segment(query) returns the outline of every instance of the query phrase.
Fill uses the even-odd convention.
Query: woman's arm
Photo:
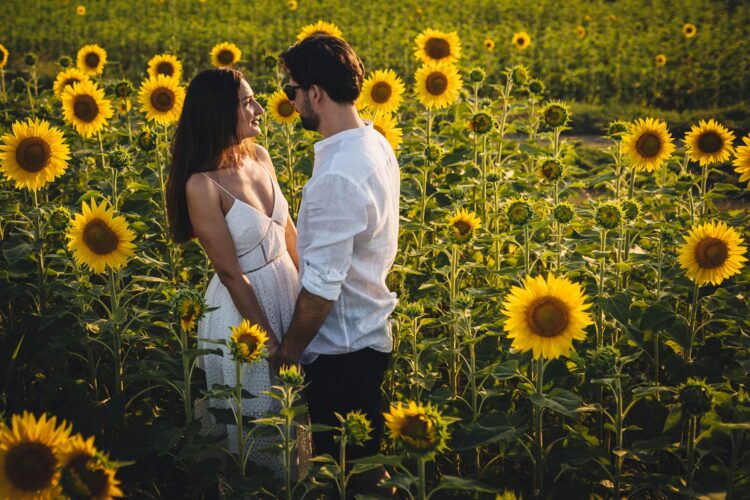
[[[278,342],[274,333],[283,334],[283,332],[273,332],[267,318],[258,301],[251,284],[241,270],[232,239],[221,209],[221,200],[217,188],[211,184],[210,180],[201,175],[194,175],[187,181],[186,190],[189,216],[195,233],[213,265],[221,282],[227,289],[235,305],[242,317],[259,326],[269,333],[267,345],[270,352],[278,347]]]
[[[287,224],[285,230],[285,237],[287,250],[294,264],[299,272],[299,259],[297,251],[297,231],[294,223],[290,214],[287,220]]]

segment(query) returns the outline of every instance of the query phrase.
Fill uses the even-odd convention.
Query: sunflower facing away
[[[410,400],[407,406],[400,402],[391,406],[390,411],[384,414],[385,422],[392,440],[401,444],[409,451],[416,454],[429,456],[444,449],[449,436],[446,422],[437,409],[429,404],[424,405]]]
[[[362,90],[359,99],[360,106],[369,108],[375,111],[380,111],[386,113],[391,113],[396,112],[402,101],[405,88],[404,84],[400,77],[391,69],[377,70],[371,73],[369,77],[363,82]]]
[[[695,37],[697,33],[697,28],[695,24],[691,23],[685,23],[682,28],[682,32],[685,38],[689,39]]]
[[[298,116],[296,109],[291,101],[286,96],[282,89],[275,92],[268,98],[267,107],[272,118],[279,123],[284,124],[293,124]]]
[[[152,57],[148,62],[148,67],[147,71],[150,76],[155,77],[160,74],[173,78],[178,81],[181,79],[182,73],[182,64],[174,55],[168,54],[160,54]]]
[[[301,41],[313,35],[322,34],[328,35],[339,38],[342,38],[342,32],[335,24],[320,20],[315,23],[307,25],[303,27],[297,36],[297,41]]]
[[[744,145],[740,146],[736,149],[736,156],[733,162],[734,169],[737,174],[739,174],[739,182],[742,182],[750,181],[750,135],[743,138]],[[749,182],[747,188],[750,189],[750,182]]]
[[[103,68],[107,61],[107,53],[103,48],[95,44],[91,44],[83,47],[77,52],[77,68],[89,76],[103,73]]]
[[[86,80],[65,88],[61,98],[63,106],[63,114],[66,121],[72,124],[78,133],[85,138],[93,136],[107,124],[107,120],[113,116],[113,109],[110,101],[105,98],[104,91],[91,81]]]
[[[529,34],[525,32],[518,32],[513,35],[512,39],[512,43],[516,48],[520,50],[524,50],[528,48],[531,44],[531,38]]]
[[[63,464],[60,481],[63,494],[70,498],[87,498],[99,500],[105,500],[117,497],[122,497],[123,493],[119,487],[119,480],[115,479],[116,469],[108,464],[107,458],[94,447],[94,436],[85,440],[78,433],[62,446],[61,463]]]
[[[712,118],[707,122],[701,119],[698,125],[693,125],[685,137],[686,150],[691,160],[699,162],[701,166],[724,162],[728,159],[733,151],[733,142],[735,138],[734,134]]]
[[[75,215],[68,233],[68,249],[73,252],[74,258],[79,265],[85,265],[95,273],[103,273],[107,267],[117,271],[126,265],[129,257],[133,256],[135,246],[133,242],[135,235],[129,228],[124,216],[115,216],[113,208],[104,200],[98,206],[95,200],[91,200],[91,205],[83,201],[81,213]]]
[[[712,221],[690,229],[689,235],[685,237],[685,243],[680,247],[678,259],[681,267],[686,270],[686,274],[700,285],[710,283],[718,285],[727,278],[738,273],[747,259],[744,255],[747,247],[742,246],[743,240],[735,230],[722,221],[716,222]]]
[[[637,119],[630,127],[630,131],[622,139],[622,149],[631,161],[636,171],[643,171],[652,172],[656,170],[666,161],[670,158],[675,149],[672,137],[668,130],[665,122],[653,118]]]
[[[167,125],[177,121],[180,116],[185,97],[185,91],[179,84],[178,79],[160,74],[155,77],[150,77],[141,84],[138,98],[141,105],[141,111],[145,113],[148,119],[156,122],[161,125]]]
[[[74,84],[88,79],[87,74],[76,68],[68,68],[58,74],[53,85],[53,93],[60,99],[65,88],[73,85]]]
[[[403,139],[402,134],[402,130],[398,126],[396,119],[392,114],[380,112],[372,112],[368,110],[361,113],[361,118],[372,121],[373,123],[373,128],[386,138],[394,151],[398,150]]]
[[[214,67],[221,68],[228,68],[236,64],[241,59],[242,53],[238,46],[232,43],[227,42],[223,42],[215,45],[210,51],[211,63]]]
[[[15,187],[36,191],[64,173],[67,167],[67,161],[70,157],[70,151],[68,146],[64,141],[63,133],[59,129],[50,126],[48,121],[29,119],[25,122],[15,122],[12,126],[12,133],[6,134],[1,138],[3,143],[0,147],[0,169],[5,177],[15,182]]]
[[[464,209],[460,209],[454,214],[450,216],[448,220],[450,235],[451,239],[457,243],[464,243],[470,240],[475,233],[475,231],[481,227],[481,220],[476,213],[468,211]]]
[[[460,40],[456,32],[444,32],[428,28],[418,35],[415,39],[417,48],[414,53],[416,57],[424,63],[444,61],[445,62],[453,63],[457,62],[461,55],[461,51]]]
[[[44,414],[38,418],[24,410],[23,415],[13,415],[10,428],[0,426],[0,499],[50,499],[59,497],[59,470],[61,446],[70,438],[71,426],[62,421],[58,427],[56,417],[49,418]]]
[[[0,68],[4,68],[7,64],[9,53],[5,46],[1,44],[0,45]]]
[[[504,329],[512,340],[512,347],[524,352],[532,349],[535,360],[541,356],[548,359],[555,359],[562,355],[566,355],[572,348],[572,340],[583,340],[586,334],[584,328],[593,323],[590,314],[586,311],[592,305],[585,302],[586,298],[580,285],[565,278],[560,278],[548,274],[546,279],[541,276],[524,278],[522,287],[514,286],[504,300],[502,313],[507,317],[504,324]]]
[[[251,323],[245,318],[237,327],[231,327],[232,333],[230,340],[230,350],[236,362],[252,363],[261,357],[265,343],[268,339],[266,332],[259,326]]]
[[[428,108],[433,108],[438,109],[446,107],[452,104],[458,99],[460,90],[463,85],[462,80],[455,66],[451,64],[443,62],[430,62],[420,67],[415,74],[416,95],[420,102]]]

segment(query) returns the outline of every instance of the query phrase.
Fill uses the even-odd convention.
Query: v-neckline
[[[267,219],[273,221],[276,213],[277,198],[278,198],[277,192],[274,180],[269,171],[262,165],[259,166],[265,171],[269,178],[271,184],[273,196],[271,211],[271,215],[268,215],[259,209],[250,204],[245,201],[238,198],[233,195],[226,189],[219,185],[228,194],[233,198],[234,202],[224,216],[226,219],[234,208],[237,202],[241,203]]]

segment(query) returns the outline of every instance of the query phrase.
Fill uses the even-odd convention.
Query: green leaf
[[[432,490],[429,496],[440,490],[449,490],[470,491],[488,493],[496,492],[497,490],[477,480],[463,478],[452,476],[444,476],[441,480],[436,488]]]

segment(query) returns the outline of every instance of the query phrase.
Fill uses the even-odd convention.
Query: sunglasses
[[[296,96],[296,89],[303,88],[303,87],[299,85],[294,85],[288,84],[283,87],[283,91],[288,99],[291,101],[294,101]]]

